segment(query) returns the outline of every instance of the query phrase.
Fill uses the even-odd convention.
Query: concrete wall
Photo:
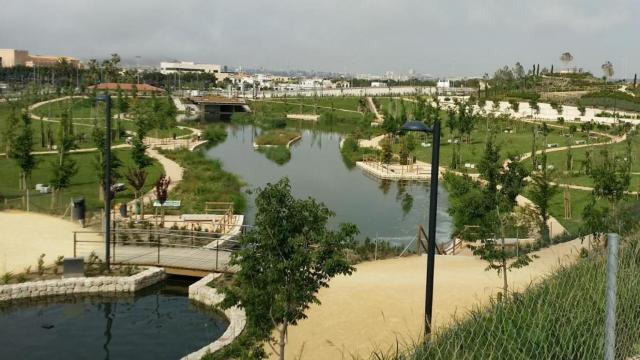
[[[208,353],[212,353],[231,343],[236,337],[240,335],[246,324],[246,316],[244,310],[238,307],[233,307],[224,311],[225,316],[229,319],[229,326],[223,335],[215,341],[204,347],[183,357],[182,360],[198,360]],[[223,300],[224,296],[215,290],[207,285],[221,274],[210,274],[189,287],[189,298],[210,306],[214,306],[218,304]]]
[[[151,267],[137,274],[128,277],[120,276],[104,276],[88,278],[71,278],[29,282],[17,284],[3,285],[0,286],[0,302],[29,298],[48,296],[82,294],[111,293],[131,293],[152,285],[164,279],[166,274],[162,268]]]

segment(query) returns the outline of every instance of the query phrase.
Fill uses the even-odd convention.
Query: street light
[[[432,133],[433,136],[431,170],[430,191],[430,202],[427,241],[428,239],[427,254],[427,272],[425,302],[425,341],[431,332],[433,300],[434,276],[434,267],[436,243],[435,237],[436,227],[437,199],[438,186],[439,166],[440,123],[437,119],[431,129],[420,121],[409,121],[402,125],[400,129],[404,131]]]
[[[104,236],[105,248],[105,262],[106,268],[110,273],[110,240],[111,202],[111,179],[110,177],[111,163],[111,109],[112,103],[110,95],[105,94],[96,96],[96,102],[104,102],[106,109],[105,126],[106,124],[106,138],[104,150],[105,154],[104,175],[104,196],[105,200],[104,204],[105,218]]]

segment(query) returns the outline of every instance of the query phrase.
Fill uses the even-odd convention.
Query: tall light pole
[[[399,128],[403,131],[433,133],[432,150],[431,174],[430,185],[430,193],[429,197],[430,201],[427,238],[428,242],[427,251],[427,274],[425,294],[425,326],[424,333],[426,342],[432,330],[432,320],[434,277],[434,267],[436,244],[435,234],[436,230],[437,198],[438,192],[439,161],[440,143],[440,122],[436,119],[432,128],[427,127],[422,121],[408,121]]]
[[[110,224],[111,218],[111,140],[111,109],[112,103],[110,95],[105,94],[96,96],[96,102],[104,102],[106,109],[105,121],[106,129],[106,135],[104,151],[105,152],[104,167],[104,203],[105,219],[104,232],[105,254],[105,264],[108,272],[110,272],[110,238],[111,228]]]

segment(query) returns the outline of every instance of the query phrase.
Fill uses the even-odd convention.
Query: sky
[[[574,55],[573,66],[584,67],[600,77],[600,65],[608,60],[614,64],[615,77],[632,77],[634,72],[640,72],[640,1],[632,0],[316,0],[183,0],[179,1],[151,0],[0,0],[0,48],[26,49],[35,54],[67,55],[83,59],[104,58],[115,52],[125,59],[151,65],[163,60],[178,60],[257,68],[288,70],[297,69],[355,73],[414,72],[439,76],[471,76],[494,72],[496,68],[520,61],[527,69],[539,62],[541,67],[560,66],[559,55],[567,50]]]

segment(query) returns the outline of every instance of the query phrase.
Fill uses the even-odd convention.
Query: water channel
[[[381,181],[365,174],[357,167],[350,168],[343,160],[338,146],[343,136],[339,133],[312,129],[302,129],[302,139],[291,146],[291,160],[283,165],[279,165],[266,158],[264,154],[253,149],[253,139],[262,131],[252,125],[227,125],[228,136],[226,141],[205,151],[208,157],[221,160],[225,170],[238,175],[246,182],[249,190],[246,222],[250,224],[255,215],[254,201],[256,194],[255,189],[286,176],[290,179],[292,191],[296,197],[312,197],[322,202],[336,214],[333,223],[350,222],[358,226],[361,238],[368,237],[372,239],[376,238],[398,245],[406,245],[415,238],[418,224],[427,225],[429,186],[426,182],[407,182]],[[438,192],[438,214],[437,239],[438,243],[444,243],[450,240],[452,226],[450,217],[447,212],[448,204],[447,192],[441,185]]]
[[[182,280],[169,280],[128,297],[80,296],[70,296],[20,301],[12,304],[3,304],[0,308],[0,359],[129,359],[178,359],[212,342],[223,334],[229,324],[223,316],[190,302],[187,296],[187,283]]]

